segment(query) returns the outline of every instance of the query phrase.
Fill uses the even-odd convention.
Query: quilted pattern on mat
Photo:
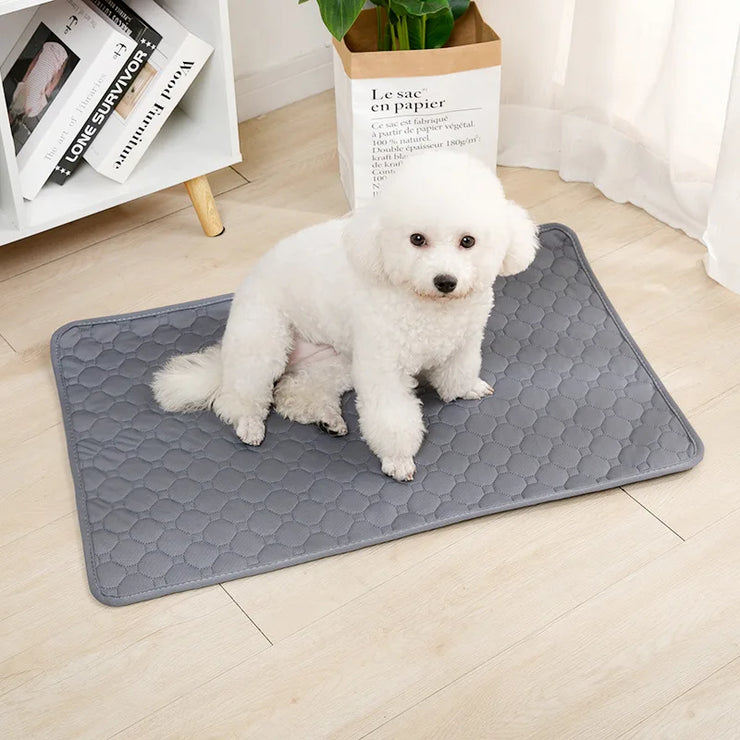
[[[339,439],[270,414],[265,442],[257,449],[245,446],[209,412],[173,416],[158,409],[147,386],[153,371],[172,353],[196,351],[221,337],[230,304],[229,296],[135,314],[78,322],[57,330],[51,345],[62,404],[91,590],[104,603],[119,605],[281,567],[477,516],[602,489],[691,467],[701,459],[702,444],[654,375],[602,295],[573,234],[563,226],[549,225],[541,228],[542,250],[526,273],[497,281],[495,305],[484,340],[482,377],[496,387],[492,398],[443,404],[432,391],[422,391],[428,434],[417,457],[417,475],[411,483],[398,483],[381,474],[378,461],[360,438],[352,395],[343,403],[350,434]]]

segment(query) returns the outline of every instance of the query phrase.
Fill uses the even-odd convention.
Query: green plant
[[[467,10],[470,0],[371,0],[376,6],[378,29],[378,51],[440,48],[450,37],[456,20]],[[364,0],[317,0],[324,23],[334,37],[341,40],[358,16],[364,5]],[[299,0],[300,4],[309,0]]]
[[[371,0],[376,6],[378,22],[378,50],[390,50],[429,49],[442,47],[450,37],[456,20],[467,10],[470,0]]]

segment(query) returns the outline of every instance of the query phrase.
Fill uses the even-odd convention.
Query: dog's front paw
[[[383,458],[381,462],[382,472],[398,481],[409,481],[413,479],[416,470],[413,458],[410,457],[406,458],[403,457],[399,458]]]
[[[263,442],[265,435],[265,423],[260,419],[252,417],[241,417],[236,426],[236,433],[240,440],[246,444],[254,446],[258,446]]]
[[[471,389],[459,396],[460,398],[468,400],[475,399],[479,399],[489,395],[493,394],[494,390],[488,383],[479,378],[476,381]]]

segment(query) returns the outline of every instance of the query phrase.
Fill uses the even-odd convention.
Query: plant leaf
[[[468,9],[471,0],[449,0],[449,5],[452,12],[455,20],[461,17]]]
[[[408,18],[408,25],[410,48],[418,50],[424,48],[421,42],[421,35],[422,18],[412,16]]]
[[[323,22],[332,35],[339,40],[341,40],[357,18],[364,5],[364,0],[317,0]]]
[[[425,48],[429,49],[442,47],[448,40],[452,32],[455,20],[449,7],[427,16],[426,23],[426,43]]]
[[[404,15],[417,17],[438,12],[445,9],[449,11],[450,7],[449,0],[389,0],[390,6],[398,16]]]

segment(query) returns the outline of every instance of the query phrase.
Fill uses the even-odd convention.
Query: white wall
[[[235,80],[239,119],[244,120],[288,104],[332,87],[330,35],[323,25],[315,0],[299,5],[297,0],[230,0],[230,17]]]

